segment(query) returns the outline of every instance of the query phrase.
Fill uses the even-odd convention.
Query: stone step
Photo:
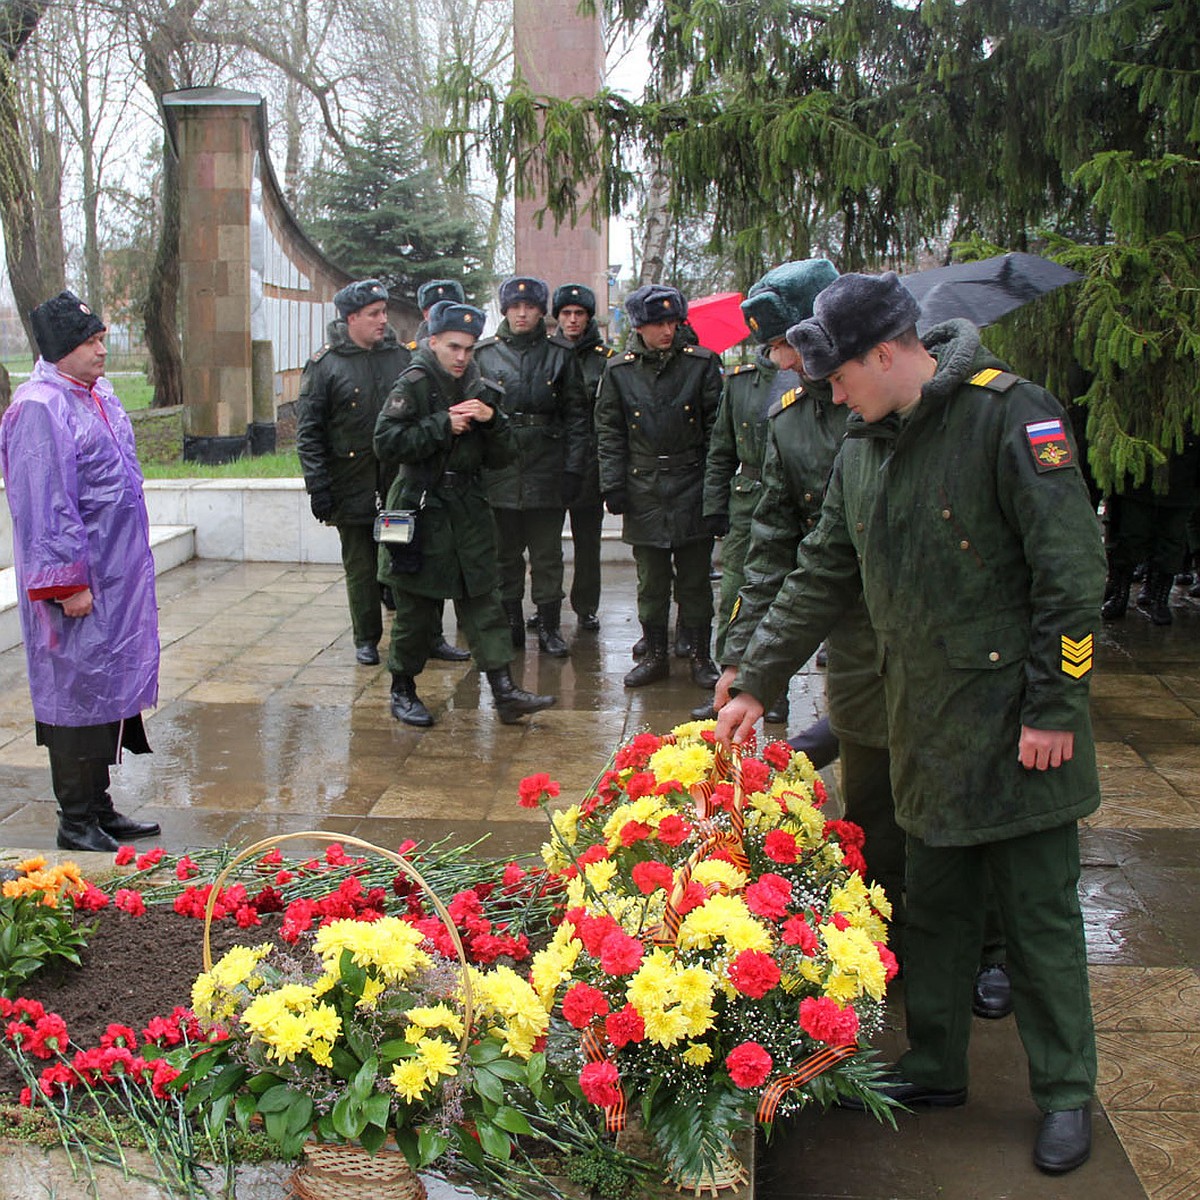
[[[195,556],[195,530],[193,526],[173,525],[151,525],[150,535],[151,547],[155,563],[155,574],[159,575],[188,561]],[[0,570],[0,650],[6,650],[20,644],[22,637],[17,600],[15,568],[7,567]]]

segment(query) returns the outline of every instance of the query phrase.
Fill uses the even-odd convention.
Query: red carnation
[[[737,991],[754,999],[759,999],[777,985],[780,979],[780,970],[772,956],[764,952],[752,950],[746,950],[738,954],[729,966],[729,977]]]
[[[722,782],[715,786],[708,802],[710,811],[718,810],[728,812],[732,810],[734,795],[733,785],[727,782]]]
[[[84,891],[74,897],[74,905],[77,910],[91,912],[99,911],[109,904],[110,900],[107,894],[88,882]]]
[[[756,758],[743,758],[741,766],[743,790],[748,794],[763,790],[770,777],[770,770],[765,762]]]
[[[136,858],[136,869],[140,871],[146,870],[158,864],[164,856],[164,850],[160,847],[146,852]]]
[[[823,782],[820,778],[815,778],[812,783],[812,791],[815,805],[818,807],[822,806],[827,800],[827,791]]]
[[[523,778],[518,785],[518,801],[521,807],[533,809],[558,796],[560,791],[560,784],[545,773],[538,773]]]
[[[697,881],[691,879],[685,888],[682,895],[676,903],[676,910],[680,916],[684,916],[705,903],[708,897],[708,893],[704,886]]]
[[[832,915],[831,922],[838,931],[843,931],[850,927],[851,923],[847,917],[839,912]]]
[[[502,879],[503,887],[505,891],[517,890],[528,872],[516,862],[510,862],[505,868]]]
[[[178,860],[175,870],[176,876],[179,881],[185,881],[190,878],[199,873],[200,869],[198,865],[186,854]]]
[[[801,1027],[810,1037],[834,1046],[855,1044],[859,1026],[859,1020],[852,1006],[843,1007],[829,997],[806,997],[799,1005],[799,1022]]]
[[[607,1061],[587,1063],[580,1072],[579,1080],[581,1089],[586,1099],[595,1106],[607,1108],[619,1104],[622,1098],[619,1083],[619,1074],[615,1065]]]
[[[789,765],[793,751],[786,741],[777,740],[767,743],[762,752],[762,758],[771,766],[778,770],[783,770]]]
[[[621,828],[619,834],[623,846],[627,848],[639,841],[652,838],[654,831],[648,824],[638,821],[628,821]]]
[[[610,916],[606,914],[595,917],[588,916],[583,909],[569,911],[566,918],[575,926],[577,934],[588,953],[594,957],[598,957],[605,941],[612,934],[621,932],[619,924]]]
[[[614,757],[614,766],[616,770],[621,771],[632,767],[639,770],[645,766],[652,754],[661,747],[662,741],[658,736],[648,733],[637,734],[626,746],[620,748]]]
[[[893,952],[883,942],[875,942],[881,961],[885,967],[885,982],[891,982],[899,972],[899,963]]]
[[[625,787],[626,794],[630,800],[636,800],[652,792],[656,784],[655,776],[650,772],[638,772],[631,776]]]
[[[802,916],[792,916],[783,925],[781,935],[784,943],[797,946],[804,955],[814,955],[819,945],[817,936],[809,924]]]
[[[114,903],[116,907],[132,916],[139,916],[144,914],[146,910],[141,893],[133,889],[121,888],[116,891],[114,898]]]
[[[585,1029],[595,1017],[604,1017],[609,1011],[608,1001],[600,990],[583,983],[576,983],[563,996],[562,1009],[564,1018],[576,1029]]]
[[[628,975],[636,971],[641,964],[644,952],[643,943],[621,931],[616,931],[609,934],[602,944],[600,954],[600,964],[605,973],[612,975]]]
[[[780,864],[794,864],[800,856],[800,849],[798,841],[794,835],[785,830],[776,829],[769,832],[764,840],[764,851],[768,858]]]
[[[115,865],[124,866],[133,863],[136,857],[136,849],[131,845],[121,845],[116,853],[114,859]]]
[[[663,863],[655,861],[648,861],[635,864],[632,870],[632,879],[635,885],[643,894],[648,895],[659,889],[668,890],[672,887],[674,880],[674,873],[670,867]]]
[[[592,863],[607,860],[610,856],[607,846],[602,843],[595,843],[586,848],[584,852],[577,857],[577,864],[581,869]]]
[[[754,1088],[765,1082],[769,1075],[773,1064],[771,1057],[761,1045],[752,1041],[747,1041],[734,1048],[726,1057],[725,1064],[735,1085],[744,1089]]]
[[[610,1042],[616,1049],[620,1050],[630,1043],[640,1043],[645,1038],[645,1027],[643,1018],[633,1006],[627,1002],[623,1008],[608,1015],[605,1020],[605,1030]]]
[[[677,814],[669,814],[661,819],[657,828],[657,837],[660,842],[670,847],[677,847],[690,835],[692,826]]]
[[[744,896],[747,907],[757,915],[770,919],[780,919],[785,916],[792,899],[792,885],[787,879],[774,873],[764,872],[755,883],[747,887]]]

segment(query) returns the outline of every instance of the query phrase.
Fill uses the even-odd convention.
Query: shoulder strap
[[[787,391],[768,408],[767,417],[773,418],[795,403],[799,398],[805,394],[803,388],[794,388]]]
[[[972,385],[985,388],[1000,393],[1005,392],[1019,382],[1023,382],[1022,378],[1014,373],[994,368],[987,368],[980,371],[966,382]]]

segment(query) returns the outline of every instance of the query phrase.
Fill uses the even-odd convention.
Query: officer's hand
[[[728,516],[724,514],[715,514],[703,517],[704,532],[708,536],[716,538],[723,538],[729,533],[730,525]]]
[[[743,692],[728,701],[719,711],[715,735],[718,742],[728,751],[731,743],[740,744],[748,740],[753,733],[754,726],[764,714],[764,707],[753,695]]]
[[[569,508],[578,500],[582,486],[582,476],[575,472],[564,472],[562,476],[561,491],[561,500],[563,508]]]
[[[736,667],[726,666],[723,670],[714,690],[713,709],[719,713],[730,700],[730,688],[737,672]]]
[[[325,489],[317,491],[310,494],[310,507],[313,515],[318,521],[327,522],[334,510],[334,502],[331,491]]]
[[[485,424],[491,421],[494,415],[494,410],[483,401],[478,398],[469,398],[453,405],[449,410],[452,415],[457,414],[464,415],[474,422]]]
[[[1022,725],[1020,734],[1018,758],[1024,768],[1042,771],[1060,766],[1073,758],[1073,731],[1040,730]]]
[[[617,515],[623,514],[626,510],[627,504],[627,492],[623,487],[604,493],[605,505],[610,514]]]
[[[60,601],[65,616],[72,618],[81,618],[90,615],[93,609],[93,595],[88,587]]]

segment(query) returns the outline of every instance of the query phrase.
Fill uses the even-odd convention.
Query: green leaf
[[[518,1110],[508,1105],[502,1105],[496,1111],[491,1118],[496,1125],[512,1134],[532,1134],[533,1130],[526,1116]]]
[[[343,988],[357,998],[361,998],[367,979],[367,972],[354,961],[351,951],[343,948],[339,962],[340,981]]]
[[[363,1148],[372,1153],[376,1153],[387,1140],[387,1129],[373,1124],[368,1124],[360,1136],[359,1141]]]
[[[450,1144],[450,1138],[427,1126],[420,1130],[417,1142],[418,1165],[423,1167],[428,1165],[438,1158]]]
[[[239,1127],[243,1132],[248,1130],[250,1121],[257,1111],[256,1098],[251,1094],[244,1094],[239,1096],[235,1102],[234,1109],[235,1118]]]
[[[521,1082],[525,1082],[527,1075],[527,1067],[523,1063],[507,1058],[500,1058],[493,1061],[486,1066],[485,1070],[507,1080]]]
[[[416,1054],[416,1048],[406,1040],[402,1039],[391,1039],[382,1043],[377,1051],[381,1064],[389,1065],[403,1058],[410,1057]]]
[[[366,1100],[363,1106],[363,1111],[369,1123],[386,1128],[391,1111],[391,1101],[389,1096],[380,1092],[372,1095]]]
[[[378,1059],[372,1055],[366,1059],[352,1081],[350,1087],[350,1092],[359,1103],[364,1102],[372,1093],[375,1087],[379,1066]]]
[[[258,1098],[258,1111],[265,1115],[269,1113],[282,1112],[289,1108],[298,1094],[289,1085],[281,1083],[270,1088]]]
[[[507,1162],[511,1155],[511,1140],[508,1133],[482,1118],[477,1121],[476,1126],[480,1144],[488,1156]]]
[[[503,1081],[496,1075],[486,1070],[480,1070],[475,1073],[472,1083],[473,1090],[485,1099],[489,1100],[498,1105],[504,1103],[504,1090]]]
[[[360,1105],[348,1094],[342,1096],[333,1107],[332,1114],[333,1126],[339,1136],[347,1140],[357,1140],[366,1124],[366,1120],[362,1113]]]
[[[247,1076],[247,1069],[239,1063],[229,1063],[212,1081],[212,1095],[214,1099],[218,1099],[234,1091],[240,1086]]]
[[[290,1135],[308,1131],[312,1123],[314,1108],[312,1100],[307,1096],[299,1096],[287,1114],[287,1130]]]

